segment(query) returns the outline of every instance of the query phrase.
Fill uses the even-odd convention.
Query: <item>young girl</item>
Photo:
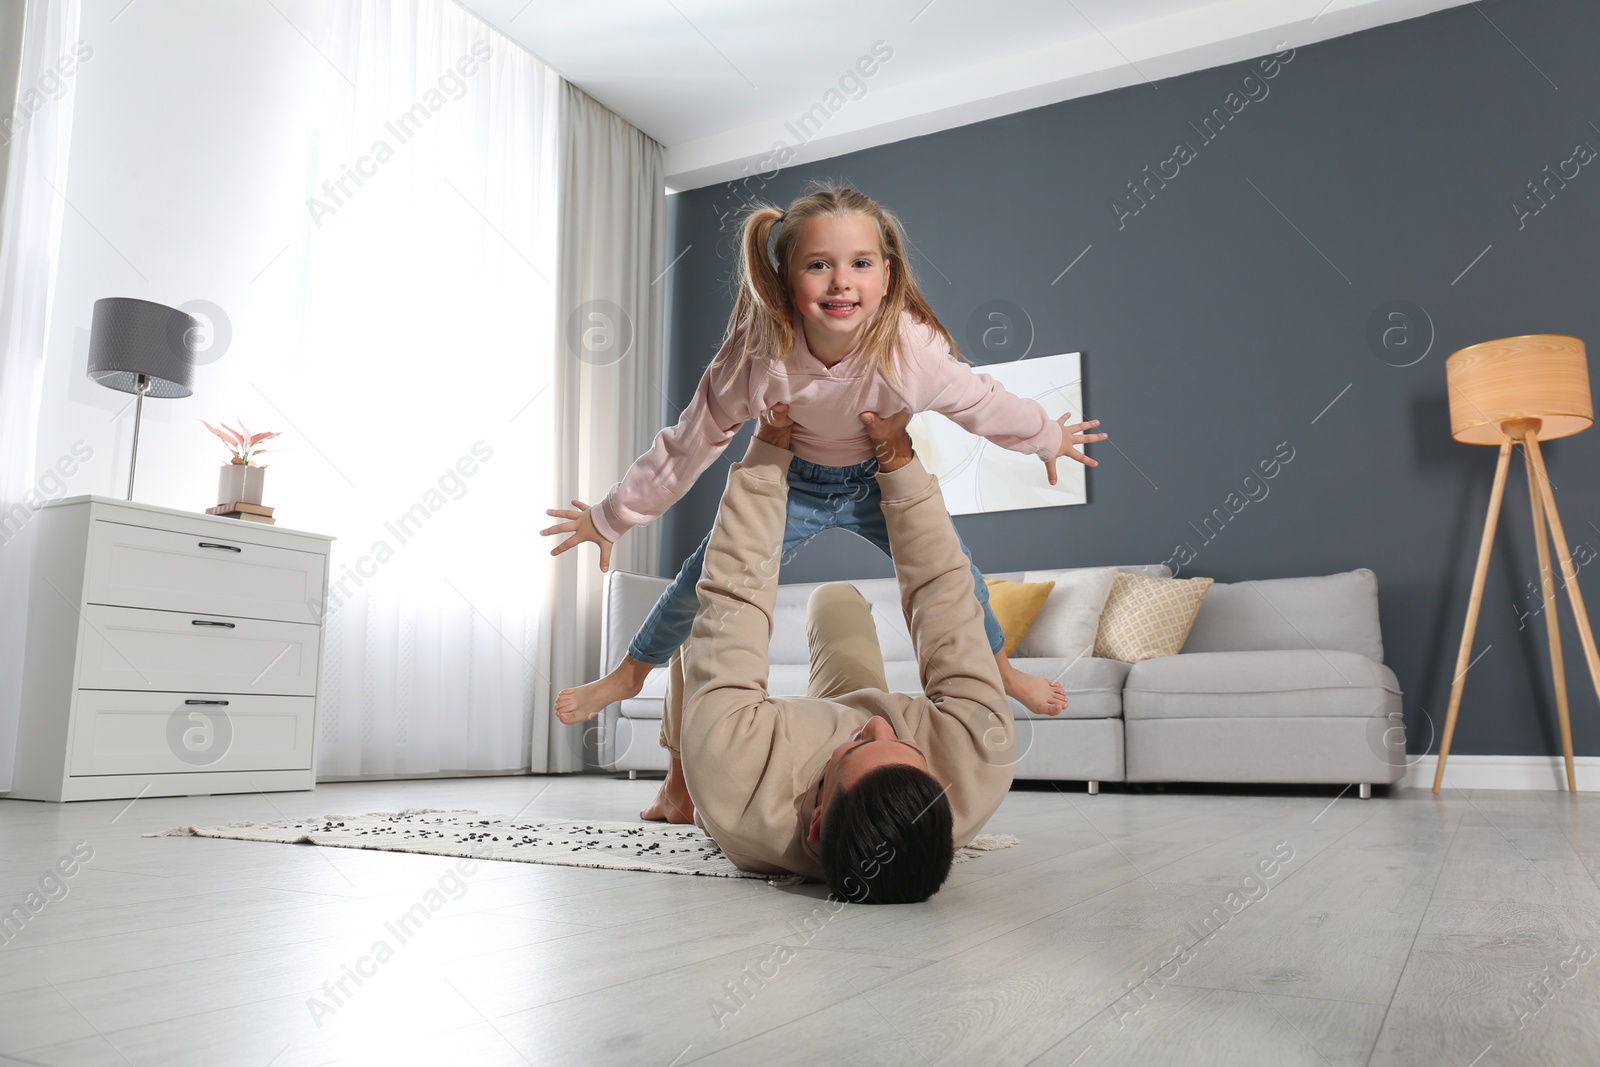
[[[788,508],[783,560],[818,533],[835,526],[852,530],[890,552],[872,450],[858,414],[936,411],[1007,449],[1038,455],[1054,485],[1056,460],[1064,457],[1095,467],[1074,445],[1104,440],[1108,434],[1081,432],[1099,422],[1066,425],[1070,412],[1053,421],[1037,402],[1016,397],[957,358],[955,341],[933,312],[913,278],[899,221],[869,198],[853,189],[825,186],[794,201],[786,211],[764,206],[752,210],[743,223],[738,293],[723,344],[676,426],[664,430],[599,504],[546,512],[565,521],[541,531],[542,535],[569,534],[552,552],[557,555],[589,540],[599,545],[601,570],[607,570],[612,546],[627,529],[652,521],[682,496],[750,418],[770,417],[792,424]],[[658,601],[617,668],[599,681],[560,692],[555,713],[567,724],[588,720],[612,702],[637,695],[651,669],[667,662],[692,629],[706,541],[702,541]],[[1022,673],[1009,663],[982,576],[974,566],[975,590],[1007,693],[1035,713],[1056,715],[1068,702],[1062,685]],[[774,255],[767,251],[775,229]]]

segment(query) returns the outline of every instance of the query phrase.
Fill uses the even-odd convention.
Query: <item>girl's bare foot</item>
[[[589,720],[611,703],[636,696],[641,690],[648,674],[656,666],[625,656],[622,662],[606,676],[594,682],[563,690],[558,694],[555,704],[555,713],[561,722],[568,725]]]
[[[1056,716],[1068,706],[1068,699],[1065,689],[1057,682],[1030,675],[1013,667],[1002,650],[995,654],[1007,696],[1016,700],[1034,714]]]
[[[694,806],[687,789],[680,759],[672,757],[667,778],[654,801],[640,813],[641,819],[647,821],[663,821],[675,824],[688,824],[694,821]]]

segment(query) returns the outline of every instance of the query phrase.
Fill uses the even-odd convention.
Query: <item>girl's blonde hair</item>
[[[806,222],[815,218],[861,216],[874,220],[889,271],[888,286],[878,312],[861,344],[864,358],[893,381],[897,359],[901,358],[900,325],[903,312],[944,339],[953,354],[960,356],[954,338],[933,312],[912,273],[902,226],[894,216],[870,198],[854,189],[829,183],[819,183],[783,210],[767,204],[755,204],[742,222],[736,301],[731,312],[721,352],[712,366],[724,372],[724,389],[755,359],[785,360],[795,345],[792,295],[786,278],[790,259]],[[768,254],[769,241],[774,244],[772,256]]]

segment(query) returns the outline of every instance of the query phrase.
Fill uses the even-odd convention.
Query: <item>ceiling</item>
[[[1118,87],[1159,80],[1458,6],[1467,0],[903,0],[858,0],[855,5],[769,0],[458,0],[471,11],[665,146],[669,189],[694,188],[797,162],[806,162]]]

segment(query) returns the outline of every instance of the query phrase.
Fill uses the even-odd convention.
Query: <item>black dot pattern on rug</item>
[[[588,823],[550,819],[487,818],[464,812],[407,812],[335,817],[274,824],[303,832],[299,840],[324,845],[396,850],[489,859],[740,877],[765,877],[738,870],[709,836],[697,827],[661,824]]]
[[[239,822],[218,826],[184,826],[142,836],[151,837],[178,836],[393,851],[471,859],[764,880],[774,886],[795,884],[801,877],[741,871],[699,827],[632,823],[587,823],[557,819],[485,818],[475,811],[421,809],[266,822]],[[1015,835],[981,835],[957,851],[953,862],[960,863],[1022,843]]]

